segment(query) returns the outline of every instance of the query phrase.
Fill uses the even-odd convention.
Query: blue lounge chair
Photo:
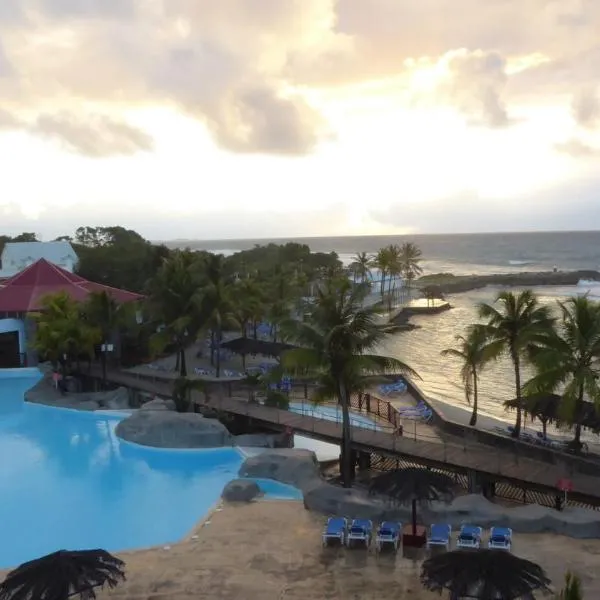
[[[392,544],[395,551],[396,551],[400,543],[402,528],[402,523],[386,521],[381,523],[378,529],[376,537],[376,550],[381,551],[385,545]]]
[[[371,520],[363,519],[354,519],[351,524],[346,540],[347,545],[349,548],[352,542],[360,542],[364,543],[365,547],[369,546],[372,537],[373,525]]]
[[[512,529],[505,527],[492,527],[490,531],[490,537],[488,543],[488,548],[493,549],[499,549],[511,551],[512,543]]]
[[[343,545],[345,543],[348,526],[348,522],[346,518],[338,517],[330,517],[328,520],[323,532],[322,537],[323,546],[327,546],[332,541],[336,541]]]
[[[482,528],[477,526],[469,525],[463,525],[460,530],[457,541],[457,548],[470,548],[477,549],[481,547]]]
[[[427,545],[429,548],[433,546],[442,547],[449,549],[450,545],[452,529],[450,525],[446,524],[432,524],[430,527],[430,533],[429,538],[427,541]]]

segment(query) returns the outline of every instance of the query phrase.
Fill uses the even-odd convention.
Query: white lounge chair
[[[430,534],[427,543],[428,548],[433,546],[449,548],[450,546],[452,529],[449,524],[432,524],[430,527]]]
[[[459,532],[456,546],[459,548],[466,548],[477,549],[481,547],[482,528],[478,526],[468,525],[463,525]]]
[[[323,546],[327,546],[330,542],[334,541],[338,542],[342,545],[345,543],[348,526],[348,522],[346,518],[338,517],[330,517],[328,520],[323,532],[322,537]]]
[[[498,549],[511,551],[512,543],[512,529],[505,527],[492,527],[490,531],[490,537],[488,543],[488,548],[493,549]]]
[[[402,523],[386,521],[381,523],[378,529],[376,537],[376,550],[380,551],[387,545],[392,545],[395,552],[398,548],[400,543],[402,532]]]
[[[350,547],[353,542],[359,542],[364,543],[365,547],[369,547],[372,537],[373,525],[371,520],[363,519],[354,519],[351,524],[346,539],[347,546]]]

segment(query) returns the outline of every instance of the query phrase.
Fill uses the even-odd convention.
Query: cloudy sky
[[[85,224],[118,224],[134,228],[152,239],[219,238],[596,228],[600,222],[600,35],[599,0],[185,0],[0,0],[0,232],[36,231],[46,240]]]

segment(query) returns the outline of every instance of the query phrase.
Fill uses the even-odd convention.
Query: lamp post
[[[101,346],[102,372],[103,370],[103,384],[106,388],[107,374],[107,353],[111,352],[115,349],[113,345],[105,342]]]

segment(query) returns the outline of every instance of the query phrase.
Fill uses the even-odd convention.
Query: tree
[[[363,251],[356,254],[352,262],[349,266],[350,270],[353,275],[355,282],[359,282],[364,283],[370,280],[372,276],[371,267],[373,257]]]
[[[450,600],[457,600],[461,598],[469,598],[483,600],[515,600],[519,598],[533,598],[533,591],[550,592],[550,580],[540,566],[530,561],[518,557],[511,553],[502,550],[488,549],[470,550],[456,550],[432,556],[422,564],[421,582],[428,590],[440,592],[444,589],[450,590]]]
[[[157,329],[150,340],[155,352],[162,352],[169,346],[173,346],[177,355],[180,377],[187,377],[187,371],[185,350],[195,339],[200,326],[200,294],[199,290],[200,274],[200,267],[193,253],[180,250],[164,262],[155,277],[150,283],[150,294],[148,300],[148,306],[152,320]]]
[[[472,414],[468,425],[475,427],[477,421],[478,407],[478,388],[479,374],[486,364],[490,359],[487,352],[488,348],[486,332],[484,328],[478,325],[470,327],[466,337],[461,335],[455,336],[458,343],[458,348],[445,349],[441,353],[442,355],[457,358],[463,363],[460,372],[466,399],[468,404],[472,407]]]
[[[36,325],[36,329],[33,340],[32,345],[35,350],[51,362],[55,371],[63,370],[63,376],[67,372],[73,359],[78,360],[80,355],[84,354],[91,358],[93,354],[94,345],[100,340],[100,333],[98,329],[87,324],[81,317],[81,308],[65,291],[60,293],[48,295],[42,299],[42,310],[32,315]]]
[[[232,291],[233,303],[232,315],[239,325],[242,337],[246,338],[248,334],[248,327],[253,324],[255,332],[257,324],[256,319],[257,315],[262,312],[264,301],[262,297],[261,290],[257,283],[252,279],[244,279],[235,282],[235,287]],[[242,353],[242,367],[245,372],[246,366],[246,355]]]
[[[197,379],[192,380],[185,377],[179,377],[174,381],[173,388],[172,399],[175,405],[176,411],[182,413],[189,412],[193,409],[192,396],[192,391],[200,391],[206,394],[206,384],[204,381]]]
[[[203,268],[202,289],[200,299],[200,320],[203,328],[208,327],[211,331],[211,364],[216,363],[216,376],[220,377],[220,368],[221,356],[220,347],[223,331],[228,328],[239,328],[239,324],[234,317],[234,304],[232,298],[231,282],[226,276],[224,259],[223,255],[209,254],[203,262]],[[214,360],[216,350],[216,362]]]
[[[102,344],[108,344],[123,322],[123,314],[122,305],[119,305],[111,295],[104,290],[99,292],[92,292],[83,306],[83,313],[90,325],[96,327],[99,332]],[[106,381],[106,351],[101,351],[101,359],[104,383]]]
[[[404,242],[400,248],[400,255],[401,273],[410,287],[414,279],[418,276],[422,274],[423,270],[420,264],[422,260],[422,251],[417,245],[411,242]]]
[[[94,600],[96,596],[96,588],[106,586],[112,589],[120,582],[125,580],[124,562],[105,551],[100,549],[72,551],[60,550],[46,556],[24,563],[9,573],[0,586],[0,600],[28,600],[32,598],[40,600],[65,600],[77,595],[83,600]]]
[[[518,439],[521,430],[523,402],[522,375],[522,366],[531,360],[536,351],[552,331],[554,321],[548,307],[541,306],[538,299],[530,289],[517,293],[505,291],[498,294],[495,303],[498,307],[485,303],[479,304],[479,314],[481,318],[486,319],[485,329],[488,340],[485,351],[490,360],[496,359],[503,355],[508,355],[514,368],[516,397],[518,406],[515,426],[512,435]]]
[[[600,304],[592,301],[585,296],[570,299],[564,302],[559,302],[560,319],[555,330],[545,338],[541,350],[534,356],[535,375],[525,386],[530,393],[536,394],[561,393],[562,399],[560,411],[566,421],[575,425],[575,437],[572,443],[574,450],[579,451],[581,447],[581,434],[585,394],[595,405],[600,405]]]
[[[380,323],[376,307],[364,305],[364,301],[369,292],[369,286],[365,284],[354,284],[347,279],[334,279],[319,288],[311,311],[307,319],[291,319],[283,325],[287,340],[300,346],[283,353],[281,361],[283,369],[291,373],[309,374],[317,380],[318,384],[312,401],[336,400],[342,406],[342,463],[341,468],[343,483],[348,488],[351,484],[352,467],[351,460],[351,434],[349,408],[351,394],[365,390],[365,376],[386,373],[400,373],[417,376],[411,368],[397,359],[373,353],[387,336],[399,330],[395,325]]]

